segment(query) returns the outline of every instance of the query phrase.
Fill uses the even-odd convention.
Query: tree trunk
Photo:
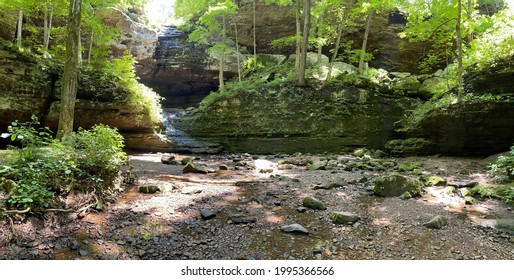
[[[305,74],[306,70],[307,58],[308,44],[310,24],[310,0],[304,0],[304,20],[303,35],[301,49],[301,57],[299,67],[299,73],[298,86],[305,86],[306,84]]]
[[[238,80],[240,84],[241,82],[241,73],[240,64],[239,49],[238,32],[238,24],[239,23],[235,22],[235,31],[236,49],[237,64],[238,76]]]
[[[332,75],[334,64],[337,58],[340,46],[340,42],[342,37],[342,33],[344,29],[345,24],[349,14],[349,10],[351,9],[351,5],[349,5],[345,10],[343,16],[343,18],[339,25],[338,30],[338,32],[335,46],[333,54],[331,59],[327,76],[326,81],[330,80]]]
[[[78,83],[78,60],[81,18],[81,0],[71,0],[69,10],[69,16],[67,29],[66,54],[66,61],[64,66],[64,70],[62,78],[61,101],[61,106],[58,129],[57,136],[58,139],[62,139],[66,135],[72,133],[73,129],[75,102]]]
[[[254,69],[258,68],[257,67],[257,61],[256,42],[256,0],[253,0],[253,47],[254,65]]]
[[[225,86],[224,85],[224,58],[225,54],[224,53],[225,51],[223,47],[220,52],[219,72],[219,92],[224,91]],[[224,14],[223,17],[223,25],[222,38],[222,42],[223,46],[225,44],[226,30],[226,18]]]
[[[23,19],[23,12],[20,8],[19,13],[19,15],[17,29],[17,45],[18,49],[21,49],[22,43],[22,37]]]
[[[369,32],[372,15],[374,13],[374,9],[372,7],[367,18],[366,26],[365,28],[365,32],[363,40],[361,52],[358,69],[359,73],[362,73],[364,69],[364,59],[366,51],[368,36],[369,36]]]
[[[91,64],[92,51],[93,47],[94,37],[94,32],[95,31],[91,30],[91,34],[90,38],[89,47],[87,63],[90,64]]]
[[[297,4],[295,17],[296,27],[296,44],[295,49],[296,47],[295,65],[295,69],[299,72],[300,57],[301,51],[300,52],[301,44],[301,29],[300,12],[299,14],[300,8],[300,0],[297,0]]]
[[[463,82],[463,76],[462,55],[462,43],[461,26],[462,4],[461,0],[457,0],[458,6],[458,10],[456,28],[456,36],[457,50],[458,72],[457,92],[458,94],[458,102],[462,102]]]
[[[318,22],[318,27],[317,34],[318,42],[317,49],[318,47],[317,54],[317,58],[318,70],[320,76],[322,72],[322,46],[323,48],[322,40],[321,27],[323,23],[323,14],[320,14]]]
[[[50,35],[52,26],[53,11],[51,9],[48,15],[48,7],[44,15],[44,37],[43,58],[48,58],[49,56],[48,52],[49,48]]]

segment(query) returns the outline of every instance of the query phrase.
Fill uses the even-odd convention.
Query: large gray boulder
[[[399,175],[390,175],[386,176],[378,177],[374,182],[374,188],[373,190],[376,195],[387,197],[394,197],[399,196],[405,193],[405,192],[409,192],[412,196],[418,196],[421,191],[421,182],[417,179]]]

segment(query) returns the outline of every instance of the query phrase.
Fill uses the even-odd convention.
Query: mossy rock
[[[152,194],[158,192],[156,191],[160,191],[160,188],[158,186],[152,185],[144,185],[139,187],[139,192],[147,194]]]
[[[401,195],[400,194],[400,198],[404,200],[410,199],[412,198],[412,194],[411,196],[410,192],[407,191],[405,192]]]
[[[183,169],[183,173],[203,173],[201,174],[215,173],[216,171],[215,169],[211,168],[206,165],[202,164],[198,164],[191,162],[190,162],[186,164],[186,165]]]
[[[383,167],[388,168],[393,168],[397,166],[397,163],[394,161],[381,161],[380,163]]]
[[[389,150],[392,154],[397,155],[427,155],[433,153],[434,144],[430,141],[426,139],[422,138],[411,138],[407,139],[397,139],[388,141],[385,145],[385,148]]]
[[[470,196],[465,196],[464,198],[465,204],[470,205],[474,204],[475,202],[476,204],[476,199]]]
[[[193,159],[190,157],[185,157],[181,160],[181,164],[183,165],[187,165],[189,163],[193,162]]]
[[[452,186],[450,187],[445,188],[444,192],[448,195],[451,195],[455,193],[456,192],[456,188]]]
[[[398,168],[400,171],[407,172],[412,172],[422,166],[422,164],[418,162],[405,162],[398,166]]]
[[[324,203],[319,200],[312,197],[305,197],[303,200],[302,205],[305,207],[316,210],[326,210],[327,208]]]
[[[446,218],[440,215],[434,216],[431,220],[423,224],[426,227],[432,229],[442,229],[447,223],[447,222]]]
[[[322,183],[322,185],[318,188],[325,189],[331,189],[344,186],[347,183],[340,177],[335,177],[331,178]]]
[[[356,149],[353,153],[354,156],[358,157],[362,157],[366,155],[369,155],[370,153],[370,151],[368,149],[364,148],[360,148]]]
[[[311,164],[307,165],[307,170],[311,171],[322,170],[326,170],[327,168],[327,161],[321,161]]]
[[[334,224],[349,224],[357,222],[361,218],[357,215],[352,213],[346,212],[333,212],[331,215],[331,219]]]
[[[387,197],[396,197],[408,192],[413,196],[418,196],[421,191],[421,182],[417,179],[403,176],[399,175],[389,175],[376,178],[374,182],[374,186],[373,190],[376,195]]]
[[[447,180],[441,177],[437,176],[431,176],[429,177],[423,179],[425,179],[424,181],[425,185],[430,186],[444,186],[447,184]]]

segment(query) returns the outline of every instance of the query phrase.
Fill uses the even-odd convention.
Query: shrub
[[[94,192],[100,196],[108,194],[111,190],[121,165],[125,163],[127,158],[123,150],[123,138],[115,129],[102,125],[96,125],[90,130],[80,130],[67,136],[61,141],[54,140],[51,136],[51,131],[47,128],[38,129],[34,127],[40,123],[34,115],[31,122],[23,123],[13,122],[8,133],[1,135],[23,143],[21,148],[9,147],[15,151],[10,154],[5,167],[0,168],[0,176],[13,180],[17,185],[13,193],[6,201],[6,205],[10,207],[25,209],[29,207],[33,209],[49,207],[55,194],[65,194],[75,188]]]
[[[491,164],[489,167],[490,173],[498,176],[497,180],[501,182],[514,182],[514,144],[510,149],[510,151],[505,155],[499,156],[495,163]]]

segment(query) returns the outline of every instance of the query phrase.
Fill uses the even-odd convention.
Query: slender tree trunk
[[[93,47],[94,37],[94,32],[95,31],[91,30],[91,34],[90,38],[89,47],[88,55],[87,64],[91,64],[92,51]]]
[[[224,58],[225,54],[224,53],[225,51],[223,47],[220,53],[219,72],[219,90],[220,92],[224,91],[225,86],[224,83]],[[223,16],[223,23],[222,40],[222,44],[225,44],[226,32],[226,18],[224,14]]]
[[[78,48],[78,60],[79,64],[82,64],[82,49],[83,51],[82,42],[82,37],[81,37],[82,35],[80,29],[79,31]]]
[[[295,48],[296,48],[295,64],[295,68],[298,72],[299,70],[300,59],[301,51],[300,52],[301,45],[301,30],[300,11],[300,0],[297,0],[296,14],[295,18],[296,26],[296,44]]]
[[[310,0],[304,0],[304,20],[303,35],[301,49],[301,57],[299,67],[299,73],[298,86],[306,86],[306,80],[305,76],[307,60],[308,42],[309,37],[310,21]]]
[[[57,136],[58,139],[62,139],[66,135],[72,133],[73,129],[75,102],[78,84],[78,60],[81,18],[81,0],[71,0],[69,10],[69,14],[67,30],[66,53],[66,61],[64,66],[64,70],[62,78],[61,101],[61,106],[58,129]]]
[[[318,41],[317,50],[317,61],[319,74],[321,75],[322,71],[322,46],[323,48],[322,40],[322,36],[321,32],[323,21],[323,14],[320,14],[318,22],[317,37]]]
[[[362,73],[364,69],[364,61],[369,33],[370,26],[373,13],[374,13],[374,9],[372,7],[368,15],[366,24],[364,37],[363,40],[361,52],[358,69],[359,73]]]
[[[22,46],[22,37],[23,19],[23,12],[20,8],[19,13],[19,15],[17,29],[17,46],[20,50]]]
[[[239,50],[238,31],[238,24],[239,23],[235,22],[235,31],[236,49],[237,64],[238,74],[238,80],[240,84],[241,82],[241,71],[240,67],[241,67],[240,63]]]
[[[346,8],[343,15],[343,18],[338,27],[338,32],[336,40],[336,42],[332,57],[330,63],[326,80],[330,80],[332,76],[332,72],[333,70],[334,64],[337,58],[340,46],[340,42],[342,37],[342,33],[348,16],[350,7]]]
[[[48,12],[48,7],[45,12],[44,19],[44,42],[43,57],[48,59],[49,55],[48,53],[49,47],[50,36],[52,25],[53,11]]]
[[[463,76],[462,55],[462,40],[461,29],[462,7],[462,2],[463,1],[459,0],[457,1],[458,5],[458,12],[457,16],[456,33],[457,52],[458,70],[458,80],[457,84],[458,102],[462,102],[463,82]]]
[[[253,47],[254,65],[254,69],[258,68],[257,67],[257,61],[256,42],[256,0],[253,0]]]
[[[467,17],[467,21],[470,22],[472,21],[472,11],[473,7],[472,4],[472,0],[468,0],[467,3],[467,13],[466,11]],[[474,33],[473,35],[473,30],[468,30],[468,43],[469,43],[474,40],[473,39]]]

